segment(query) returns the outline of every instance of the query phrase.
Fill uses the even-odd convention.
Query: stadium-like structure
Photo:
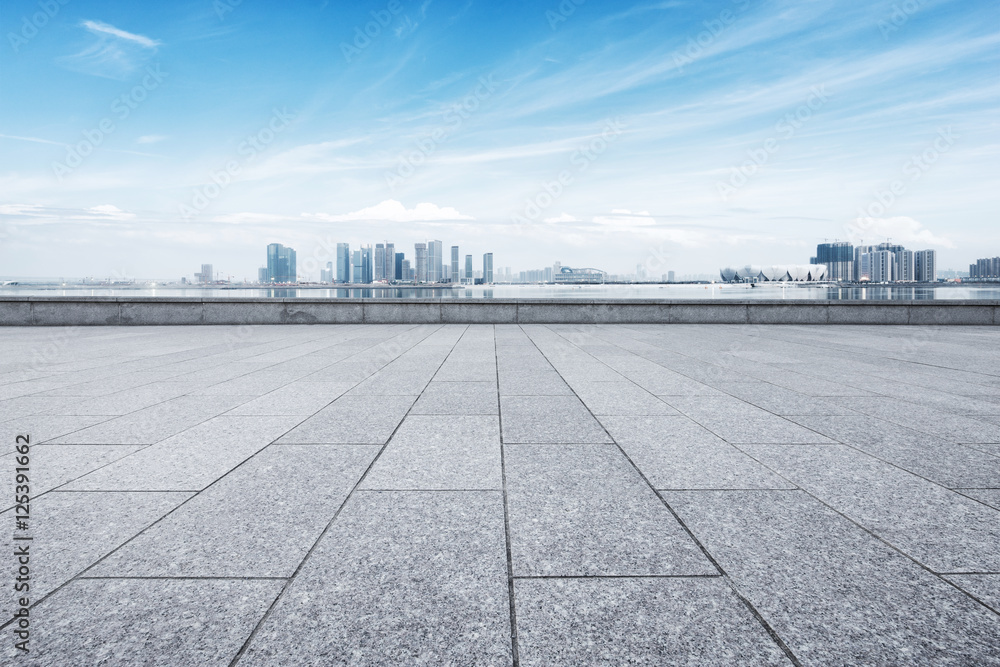
[[[720,270],[722,280],[726,282],[776,282],[789,281],[793,282],[822,281],[826,279],[827,266],[823,264],[808,264],[804,265],[748,265],[737,268],[727,267]]]

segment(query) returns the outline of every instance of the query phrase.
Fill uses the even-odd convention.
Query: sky
[[[270,242],[296,248],[301,279],[318,279],[337,242],[372,245],[387,239],[411,258],[414,243],[435,238],[476,258],[493,251],[494,265],[519,271],[553,265],[601,268],[612,273],[713,274],[726,265],[807,263],[823,240],[901,243],[912,249],[937,248],[940,268],[966,269],[975,258],[1000,255],[1000,5],[992,0],[858,2],[755,0],[637,2],[428,0],[259,2],[231,0],[159,3],[7,0],[0,10],[0,276],[180,278],[211,262],[223,276],[254,279]]]

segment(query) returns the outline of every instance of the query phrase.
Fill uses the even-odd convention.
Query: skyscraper
[[[426,243],[415,243],[414,268],[414,283],[426,283],[428,280],[428,249]]]
[[[465,258],[465,273],[464,278],[466,282],[471,284],[473,281],[473,259],[471,254],[467,254]]]
[[[895,253],[888,250],[879,250],[871,254],[871,281],[877,283],[892,282],[895,272],[894,265]]]
[[[213,282],[213,264],[202,264],[200,272],[195,274],[196,282],[203,284],[207,284]]]
[[[361,282],[365,284],[369,284],[373,282],[373,258],[372,247],[369,245],[361,247],[361,264],[362,278]]]
[[[405,259],[404,253],[394,253],[394,280],[398,280],[405,281],[409,279],[403,268],[403,263]]]
[[[362,271],[362,255],[361,250],[356,250],[351,253],[351,282],[355,284],[361,283],[363,278]]]
[[[848,241],[818,244],[815,264],[823,264],[827,266],[826,276],[828,280],[849,282],[855,280],[854,246]]]
[[[336,273],[336,282],[341,283],[351,283],[351,255],[348,243],[338,243],[336,253],[337,272]]]
[[[483,284],[493,284],[493,253],[486,253],[483,257]]]
[[[334,273],[333,262],[327,262],[326,267],[321,269],[320,276],[320,283],[332,283]]]
[[[384,267],[383,271],[385,280],[390,281],[395,280],[395,252],[393,243],[386,242],[385,246]]]
[[[376,281],[386,280],[386,253],[384,244],[378,242],[375,246],[374,256],[373,279]]]
[[[295,250],[277,243],[267,245],[267,262],[268,282],[277,283],[290,283],[297,281],[296,254]]]
[[[936,282],[936,250],[921,250],[914,253],[914,279],[919,282]]]
[[[913,281],[915,276],[914,263],[914,252],[909,250],[901,250],[894,253],[895,281]]]
[[[400,265],[399,280],[411,282],[414,281],[413,272],[410,266],[410,261],[405,259],[400,259]],[[404,253],[399,253],[396,257],[402,257]]]
[[[443,252],[442,242],[438,240],[429,240],[426,245],[427,247],[427,282],[436,283],[442,280]]]
[[[459,246],[451,246],[451,280],[454,284],[460,282],[459,261]]]

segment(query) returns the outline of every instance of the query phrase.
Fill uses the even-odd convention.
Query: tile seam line
[[[198,491],[194,492],[186,499],[169,511],[154,521],[96,561],[45,595],[34,602],[30,607],[33,609],[56,593],[60,590],[68,586],[92,569],[96,567],[139,537],[177,511],[193,499],[225,478],[230,474],[244,465],[262,451],[273,444],[282,437],[292,430],[296,428],[312,416],[307,416],[266,445],[249,456],[212,482]],[[127,457],[149,448],[159,443],[153,443],[118,460],[123,460]],[[0,626],[2,630],[14,620],[12,618]],[[435,329],[422,338],[415,345],[434,333]],[[195,425],[196,426],[208,421],[214,417],[208,417],[207,419]],[[83,477],[91,473],[86,473]]]
[[[800,486],[797,490],[811,498],[821,505],[850,523],[921,569],[958,590],[981,605],[995,615],[1000,616],[1000,610],[994,609],[977,597],[947,579],[939,573],[907,553],[886,539],[875,533],[870,529],[805,488]],[[786,477],[757,459],[750,453],[740,449],[738,445],[733,445],[747,456],[766,468],[785,479]],[[854,449],[851,445],[844,446]]]
[[[770,624],[743,593],[739,589],[735,583],[725,570],[666,500],[664,496],[659,492],[605,427],[593,414],[583,401],[577,397],[594,420],[598,423],[620,452],[661,503],[667,509],[689,537],[718,572],[734,594],[757,621],[765,632],[795,667],[803,667],[801,663],[789,647]],[[546,325],[541,325],[546,329],[577,349],[611,369],[607,364]],[[528,335],[529,339],[548,362],[548,356],[538,347],[533,338]]]
[[[496,375],[497,389],[497,412],[500,435],[500,451],[502,498],[504,520],[509,612],[509,619],[511,635],[512,665],[516,667],[520,666],[519,645],[516,617],[516,604],[513,568],[508,495],[506,472],[505,445],[503,433],[503,415],[501,401],[499,370],[499,355],[496,325],[492,327],[493,332],[494,352],[493,360]],[[521,324],[515,324],[519,329]]]
[[[419,394],[413,401],[407,411],[388,437],[360,477],[345,497],[330,520],[299,562],[292,574],[288,577],[278,593],[264,612],[229,663],[229,667],[236,667],[245,654],[263,626],[279,603],[320,543],[327,534],[350,500],[359,489],[384,452],[414,406],[419,399]],[[444,326],[439,324],[413,345],[418,344],[440,330]],[[452,352],[441,361],[431,378],[431,382]]]

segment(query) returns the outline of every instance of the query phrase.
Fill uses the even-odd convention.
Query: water
[[[350,298],[391,299],[422,298],[573,299],[737,299],[840,300],[915,300],[1000,299],[1000,286],[949,285],[840,287],[824,285],[774,285],[751,288],[745,285],[671,285],[640,284],[636,285],[510,285],[470,286],[462,288],[336,288],[314,287],[283,288],[230,287],[110,287],[60,286],[56,288],[30,285],[0,287],[0,296],[49,296],[178,297],[243,297],[322,299]]]

